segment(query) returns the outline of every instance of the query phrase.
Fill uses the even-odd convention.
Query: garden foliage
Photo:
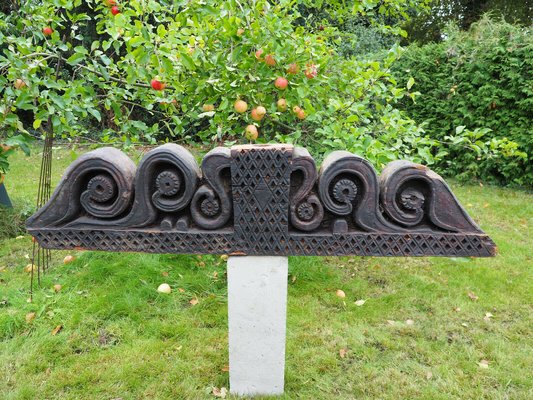
[[[429,125],[427,132],[397,107],[399,101],[412,102],[424,86],[416,83],[409,71],[392,76],[391,70],[403,51],[392,38],[406,35],[399,25],[408,15],[426,6],[427,0],[398,0],[379,2],[373,0],[335,1],[282,0],[274,2],[260,0],[247,2],[210,0],[199,2],[172,0],[54,0],[48,1],[22,0],[0,19],[0,142],[9,146],[0,148],[0,173],[7,171],[10,146],[24,146],[24,137],[41,136],[47,131],[64,140],[87,140],[103,144],[155,144],[162,141],[227,145],[246,141],[243,135],[247,126],[253,124],[259,128],[258,142],[278,141],[306,146],[317,156],[339,148],[365,156],[380,170],[389,161],[399,158],[429,164],[455,155],[455,151],[490,163],[491,156],[516,159],[517,152],[512,142],[472,140],[471,136],[486,132],[459,129],[452,139],[449,130],[431,138],[427,134],[440,127]],[[252,118],[251,110],[259,106],[266,108],[266,114],[260,121]],[[235,112],[234,103],[240,99],[248,104],[246,113]],[[365,51],[375,51],[388,46],[378,59],[360,54]],[[273,84],[279,76],[288,79],[288,86],[284,91]],[[363,45],[372,37],[380,40],[375,47]],[[462,120],[453,122],[453,126],[471,125]],[[288,107],[278,107],[279,99],[285,99]],[[415,115],[421,123],[426,117],[422,115]],[[506,178],[512,171],[511,166],[506,168]],[[472,170],[474,176],[485,176]]]
[[[422,93],[416,102],[402,102],[404,110],[418,122],[426,121],[426,131],[431,133],[432,138],[448,143],[443,149],[448,153],[439,163],[450,175],[494,179],[502,183],[533,184],[533,165],[530,158],[533,153],[533,129],[532,125],[533,109],[533,33],[530,28],[524,28],[485,17],[473,25],[467,33],[454,29],[449,29],[446,39],[440,43],[421,46],[411,45],[393,67],[394,73],[401,85],[406,83],[410,74],[416,79],[416,90]],[[465,146],[476,151],[465,151]],[[468,127],[471,131],[465,130],[464,126]]]

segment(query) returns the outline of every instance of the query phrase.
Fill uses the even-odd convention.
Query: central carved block
[[[232,191],[234,202],[234,219],[236,238],[241,244],[242,248],[247,248],[252,252],[257,253],[266,250],[266,253],[279,254],[288,251],[288,226],[290,181],[293,146],[273,145],[264,147],[252,146],[239,146],[232,149],[232,164],[231,168],[232,184]]]

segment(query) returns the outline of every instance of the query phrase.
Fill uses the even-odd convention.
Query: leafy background
[[[58,141],[127,146],[171,141],[192,145],[229,145],[244,141],[245,126],[255,124],[259,129],[258,143],[277,141],[307,146],[318,159],[332,150],[345,149],[368,158],[378,170],[390,161],[400,158],[428,164],[447,176],[532,186],[531,157],[531,29],[487,17],[465,31],[486,7],[475,8],[465,0],[328,1],[282,0],[276,2],[135,0],[117,3],[118,15],[111,14],[110,0],[40,1],[24,0],[5,3],[0,24],[0,144],[0,173],[7,172],[11,151],[51,131]],[[428,32],[434,24],[433,43],[399,46],[418,36],[411,22],[424,17]],[[445,28],[428,18],[436,13],[446,20],[444,9],[458,10],[456,20],[463,29]],[[249,110],[262,105],[268,112],[262,121],[252,120]],[[232,106],[238,98],[248,102],[248,113],[237,114]],[[281,75],[289,80],[288,90],[277,90],[273,83]],[[156,77],[167,86],[163,91],[152,90],[149,82]],[[288,111],[279,111],[275,105],[279,98],[287,99]],[[292,110],[296,106],[305,110],[305,119],[301,120]],[[298,64],[298,74],[287,73],[289,64]],[[312,79],[304,73],[315,67],[318,75]],[[273,56],[275,65],[265,64],[265,55]],[[42,29],[49,26],[55,31],[49,36],[43,34]]]

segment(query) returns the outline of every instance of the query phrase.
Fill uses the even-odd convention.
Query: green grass
[[[290,258],[285,399],[533,399],[533,389],[530,371],[533,363],[532,316],[532,246],[533,195],[521,191],[491,187],[453,185],[453,190],[466,209],[499,246],[499,256],[489,259],[408,258]],[[30,237],[0,241],[0,290],[0,321],[0,399],[213,399],[212,387],[229,387],[227,336],[227,316],[225,262],[217,257],[74,252],[78,259],[68,266],[60,263],[66,252],[53,252],[55,267],[45,275],[32,303],[28,303],[29,276],[23,270],[31,247]],[[39,157],[36,153],[29,159],[18,154],[5,183],[15,205],[35,199]],[[60,151],[54,159],[54,184],[71,160],[68,151]],[[175,289],[171,295],[159,295],[155,288],[166,281]],[[37,317],[31,324],[25,323],[25,314],[36,311]],[[51,288],[57,282],[64,287],[57,295]],[[347,292],[344,300],[335,295],[337,288]],[[489,360],[488,368],[479,367],[480,360]],[[58,324],[63,328],[56,336],[51,333]],[[358,299],[367,300],[363,307],[353,304]],[[468,297],[469,291],[479,297],[476,302]],[[198,298],[198,305],[190,305],[189,300]],[[486,312],[494,315],[485,321]],[[340,349],[348,350],[343,358]]]

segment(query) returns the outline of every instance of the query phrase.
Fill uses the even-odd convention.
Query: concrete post
[[[288,257],[258,256],[233,256],[228,258],[228,309],[229,327],[230,393],[240,395],[273,395],[282,394],[284,390],[284,378],[288,263]]]

